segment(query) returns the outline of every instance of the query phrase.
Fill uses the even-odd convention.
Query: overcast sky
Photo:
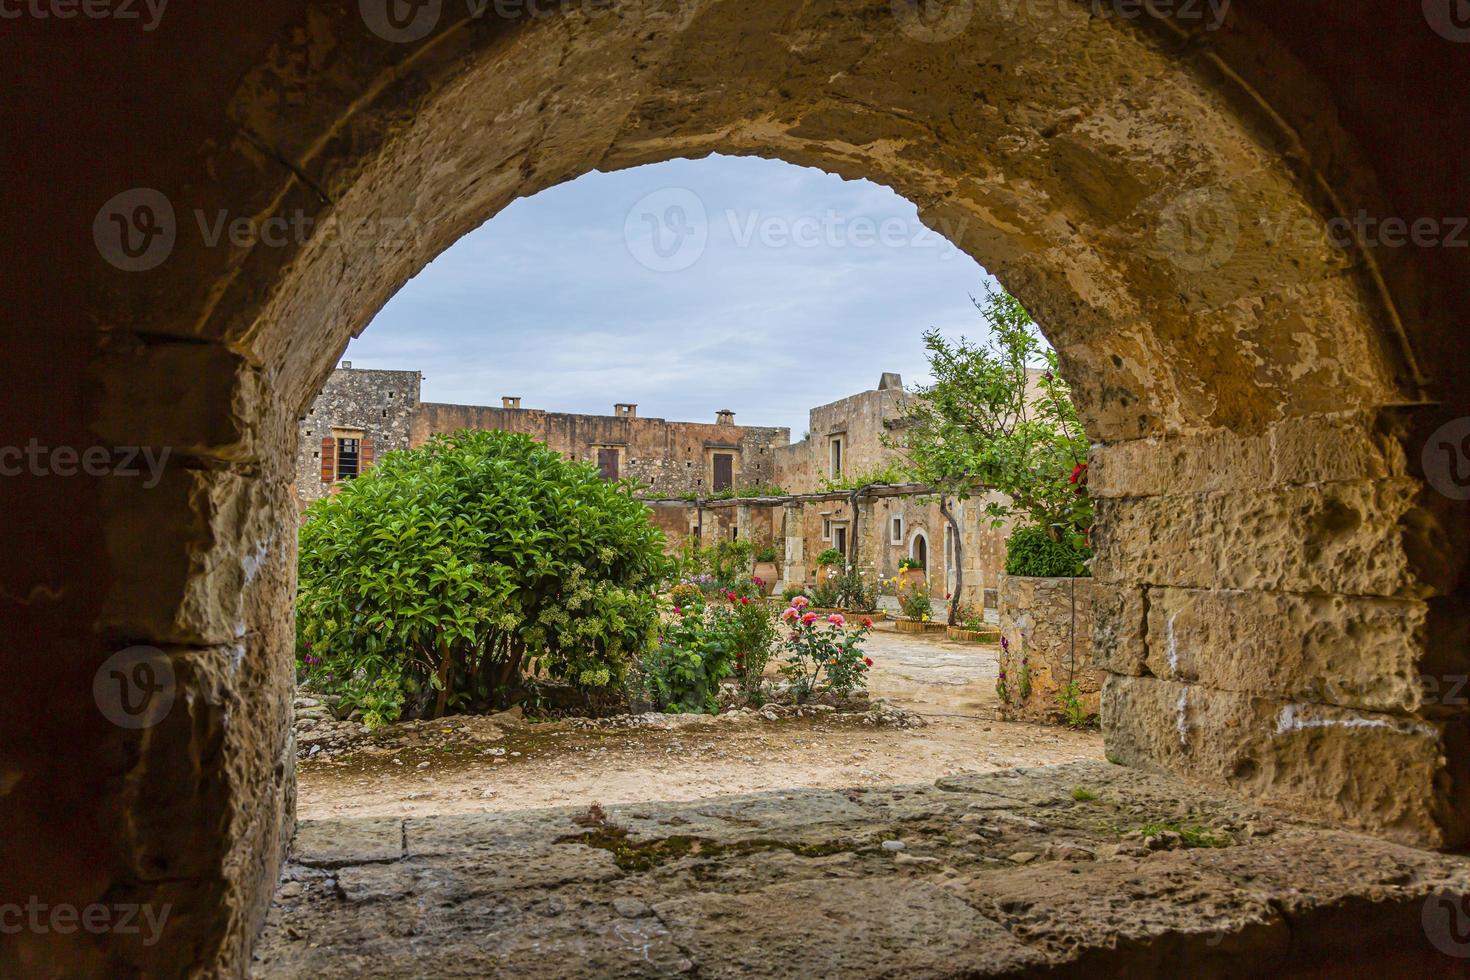
[[[900,371],[908,387],[926,381],[921,333],[933,325],[953,336],[978,334],[981,322],[968,297],[983,295],[988,276],[975,262],[919,223],[914,206],[882,186],[754,158],[713,157],[699,161],[681,160],[614,173],[594,173],[516,203],[448,250],[395,296],[345,355],[357,367],[423,371],[425,401],[499,405],[501,395],[520,395],[526,408],[610,415],[614,402],[636,402],[642,416],[713,422],[716,409],[731,408],[743,424],[790,426],[794,440],[806,431],[808,408],[875,387],[882,371]]]

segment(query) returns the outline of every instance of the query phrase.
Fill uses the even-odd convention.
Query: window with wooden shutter
[[[324,437],[321,444],[320,465],[321,480],[325,483],[331,483],[335,481],[336,475],[336,455],[335,451],[336,445],[335,439],[331,437]]]

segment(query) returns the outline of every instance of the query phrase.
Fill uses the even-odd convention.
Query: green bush
[[[795,598],[799,596],[806,596],[808,590],[806,586],[800,585],[792,585],[783,590],[783,598],[788,604]]]
[[[1067,542],[1055,542],[1044,527],[1032,526],[1019,528],[1013,532],[1007,543],[1006,571],[1007,575],[1038,577],[1084,577],[1091,574],[1084,563],[1092,556],[1091,550],[1084,547],[1079,549]]]
[[[650,524],[646,507],[629,494],[627,484],[608,484],[593,466],[568,461],[526,436],[501,432],[464,431],[436,438],[420,449],[388,454],[373,469],[309,508],[300,535],[300,572],[297,605],[298,659],[317,687],[342,694],[345,705],[362,709],[368,724],[511,703],[525,674],[542,675],[588,689],[618,685],[654,636],[658,617],[654,589],[669,573],[662,534]]]
[[[718,694],[722,680],[734,674],[736,658],[736,638],[727,611],[712,606],[685,608],[664,626],[658,643],[642,662],[642,673],[647,694],[658,710],[670,713],[718,713]]]
[[[814,605],[820,608],[836,608],[842,596],[836,579],[830,579],[815,586],[809,593],[809,597]]]

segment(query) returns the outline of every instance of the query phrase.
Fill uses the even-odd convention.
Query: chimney
[[[732,410],[725,409],[718,411],[716,420],[718,425],[734,426],[734,422],[735,414]]]
[[[879,390],[902,390],[903,386],[901,374],[892,372],[884,372],[881,376],[879,386]]]
[[[342,370],[352,370],[352,361],[342,361],[340,366]]]
[[[625,418],[637,418],[637,405],[633,403],[617,403],[615,406],[615,416]]]
[[[503,409],[520,409],[521,405],[521,397],[517,396],[502,396],[502,405]]]

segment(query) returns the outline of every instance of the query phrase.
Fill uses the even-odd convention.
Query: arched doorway
[[[913,535],[910,546],[910,558],[917,562],[921,569],[929,570],[928,555],[928,542],[926,533],[921,530],[916,530]]]
[[[63,191],[39,176],[19,188],[27,213],[53,215],[17,269],[16,319],[55,327],[21,334],[4,367],[13,411],[54,445],[168,446],[177,462],[158,482],[29,480],[3,488],[17,538],[4,592],[21,650],[5,722],[8,866],[29,891],[171,897],[180,911],[158,948],[113,946],[109,963],[158,964],[182,948],[229,973],[246,953],[290,826],[291,524],[291,424],[354,331],[433,255],[516,198],[586,171],[714,152],[767,155],[885,182],[918,203],[924,219],[980,260],[1050,326],[1094,443],[1101,642],[1110,672],[1103,721],[1117,759],[1186,775],[1416,843],[1455,846],[1468,836],[1464,709],[1424,700],[1420,683],[1461,636],[1464,515],[1419,463],[1428,434],[1465,411],[1465,383],[1450,370],[1466,308],[1464,258],[1450,249],[1411,253],[1335,246],[1320,231],[1345,214],[1456,214],[1455,187],[1432,157],[1465,142],[1427,80],[1462,77],[1461,51],[1426,29],[1418,5],[1235,3],[1221,32],[1183,18],[1098,18],[1090,4],[967,4],[974,14],[934,25],[889,0],[657,3],[497,22],[448,4],[412,38],[364,25],[358,5],[263,0],[244,9],[187,11],[151,41],[92,62],[109,84],[55,90],[65,33],[18,41],[19,103],[54,107],[15,126],[40,174],[98,162]],[[120,728],[97,714],[91,679],[110,654],[142,643],[165,654],[178,710],[147,730]],[[189,85],[158,82],[157,64],[191,66]],[[118,227],[137,233],[122,253],[95,236]],[[79,133],[77,119],[128,119],[128,140],[100,122]],[[245,222],[242,236],[209,235],[220,215]]]

